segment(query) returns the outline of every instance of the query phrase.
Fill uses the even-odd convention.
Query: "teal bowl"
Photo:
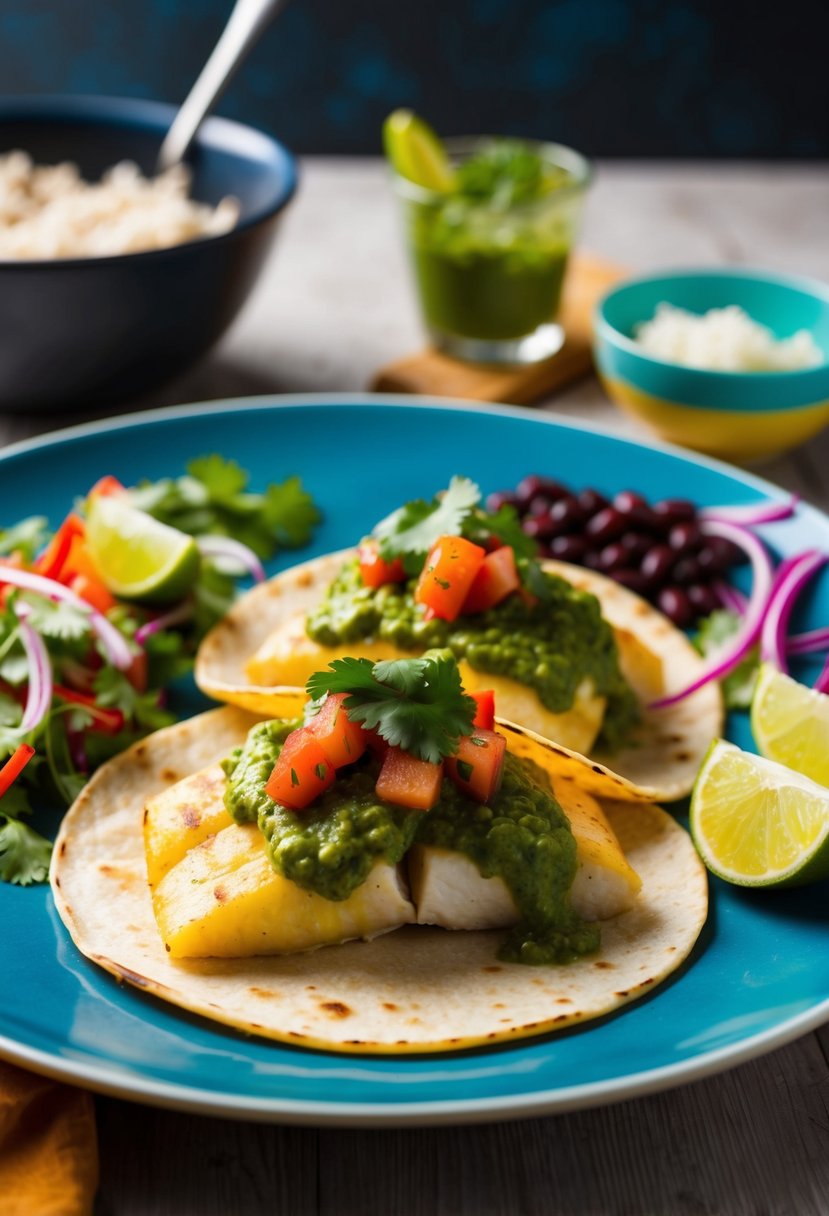
[[[829,286],[816,281],[762,272],[727,268],[672,271],[629,280],[612,290],[598,303],[594,327],[594,355],[597,371],[610,397],[624,410],[646,424],[663,439],[730,460],[757,461],[778,454],[812,437],[829,423]],[[807,328],[824,354],[824,361],[815,367],[797,371],[743,372],[698,369],[668,362],[643,352],[634,339],[635,326],[651,318],[662,301],[698,314],[735,304],[781,339]]]

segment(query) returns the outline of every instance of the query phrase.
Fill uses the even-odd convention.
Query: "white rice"
[[[665,303],[659,303],[654,318],[635,327],[636,340],[646,353],[663,360],[697,368],[743,372],[797,370],[816,366],[824,361],[823,353],[808,330],[800,330],[791,337],[778,340],[769,329],[755,321],[741,307],[733,305],[698,315]]]
[[[0,156],[0,259],[51,259],[106,256],[167,247],[229,231],[237,222],[239,210],[236,200],[226,197],[215,208],[189,199],[190,175],[185,166],[176,166],[152,179],[145,178],[133,162],[121,162],[104,173],[99,183],[84,182],[76,166],[68,162],[50,166],[35,165],[27,153],[14,151]]]

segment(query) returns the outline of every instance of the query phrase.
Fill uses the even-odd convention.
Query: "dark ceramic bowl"
[[[237,314],[257,278],[274,237],[279,216],[296,188],[296,165],[291,153],[260,131],[223,119],[211,118],[204,123],[188,158],[193,177],[191,193],[196,200],[215,205],[228,194],[237,198],[241,212],[236,226],[229,232],[161,250],[103,257],[42,261],[0,260],[0,408],[8,411],[55,410],[82,405],[115,405],[159,385],[191,364],[217,340]],[[159,145],[176,112],[172,106],[132,99],[48,97],[0,100],[0,151],[22,148],[39,164],[73,160],[87,179],[97,179],[104,170],[122,159],[134,160],[145,174],[153,174]]]

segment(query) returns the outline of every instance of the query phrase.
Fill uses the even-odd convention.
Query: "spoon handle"
[[[179,110],[160,148],[156,169],[161,172],[183,159],[201,123],[223,92],[236,70],[265,28],[287,2],[287,0],[236,0],[235,6],[217,43],[191,90]]]

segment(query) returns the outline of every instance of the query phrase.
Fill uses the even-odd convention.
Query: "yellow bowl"
[[[729,460],[747,462],[765,459],[806,441],[829,424],[829,362],[798,371],[756,372],[715,371],[673,364],[646,354],[633,338],[635,325],[651,318],[662,301],[698,313],[736,303],[780,339],[807,328],[823,351],[829,350],[829,288],[814,281],[729,269],[674,272],[628,281],[607,294],[596,309],[594,353],[597,370],[609,396],[626,412],[640,420],[663,439]]]

